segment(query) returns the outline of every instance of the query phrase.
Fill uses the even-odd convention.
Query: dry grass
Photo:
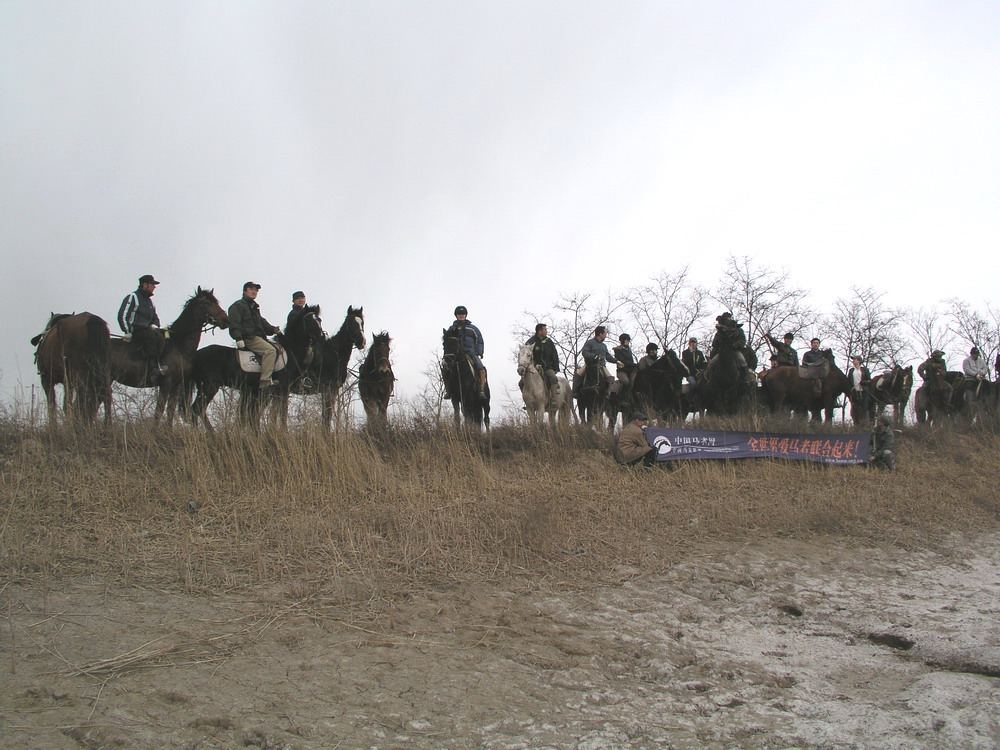
[[[668,566],[699,540],[724,540],[734,544],[781,535],[845,534],[863,543],[931,544],[953,530],[996,526],[1000,509],[992,474],[1000,449],[997,434],[951,429],[907,429],[900,441],[900,470],[896,474],[777,461],[692,462],[673,469],[621,469],[609,458],[610,437],[579,427],[556,435],[505,425],[484,436],[465,434],[418,419],[383,436],[347,431],[329,436],[314,428],[255,434],[228,428],[211,435],[185,428],[164,429],[147,422],[81,431],[33,429],[8,418],[0,421],[3,506],[0,510],[0,570],[7,581],[80,577],[169,590],[236,591],[262,597],[289,595],[347,602],[400,594],[422,585],[529,575],[572,584],[619,575],[624,566],[650,572]],[[725,426],[788,432],[806,426],[758,422]]]

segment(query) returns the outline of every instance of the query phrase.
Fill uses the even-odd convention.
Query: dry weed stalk
[[[650,571],[668,566],[693,544],[705,540],[742,541],[777,535],[849,534],[862,542],[931,540],[951,530],[996,523],[998,505],[991,479],[1000,443],[995,433],[909,429],[901,441],[901,470],[895,474],[776,461],[701,462],[651,470],[621,469],[609,457],[610,436],[578,426],[557,433],[507,425],[482,436],[439,426],[424,417],[379,433],[340,431],[329,434],[314,426],[254,432],[227,425],[213,434],[140,422],[72,431],[0,422],[3,485],[7,498],[0,535],[0,564],[6,579],[92,574],[125,584],[155,585],[167,589],[252,591],[263,597],[277,591],[337,602],[358,602],[423,585],[530,573],[568,581],[617,575],[622,565]],[[742,428],[789,432],[803,425],[757,419]],[[731,421],[719,427],[741,428]]]

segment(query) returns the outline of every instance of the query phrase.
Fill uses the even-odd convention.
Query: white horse
[[[547,398],[544,375],[533,362],[531,344],[524,344],[519,348],[517,372],[523,378],[522,395],[530,421],[534,424],[544,424],[544,415],[548,412],[550,424],[555,425],[557,413],[560,426],[569,424],[572,414],[572,395],[568,380],[562,376],[557,376],[556,392],[550,402]]]

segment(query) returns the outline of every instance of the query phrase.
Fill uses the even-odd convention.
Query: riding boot
[[[485,400],[486,397],[485,392],[487,384],[487,372],[484,370],[480,370],[478,374],[479,376],[479,392],[478,394],[480,399]]]

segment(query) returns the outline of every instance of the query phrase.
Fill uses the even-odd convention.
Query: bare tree
[[[780,272],[758,265],[748,256],[736,257],[730,255],[723,272],[723,280],[711,296],[731,311],[736,319],[744,323],[748,344],[756,351],[765,343],[765,336],[773,332],[780,337],[780,332],[789,331],[799,333],[815,325],[818,316],[806,303],[807,291],[790,286],[788,271],[784,270]]]
[[[964,301],[958,298],[952,298],[947,301],[948,330],[960,341],[969,347],[977,347],[988,364],[993,364],[1000,344],[1000,310],[992,309],[988,304],[985,315]]]
[[[947,319],[935,305],[931,307],[903,308],[903,323],[915,343],[918,358],[929,356],[931,352],[937,349],[945,351],[954,343],[954,335],[949,328]]]
[[[661,349],[682,349],[697,324],[705,319],[709,295],[706,289],[691,282],[689,278],[689,268],[685,266],[675,273],[662,272],[652,278],[648,284],[634,288],[625,294],[628,298],[627,323],[633,326],[636,333],[644,336],[647,342],[657,342]]]
[[[862,289],[852,285],[852,297],[836,299],[833,313],[825,319],[821,327],[823,337],[831,343],[835,351],[840,351],[846,358],[857,354],[873,371],[878,368],[889,369],[894,364],[907,359],[913,354],[902,328],[900,312],[888,307],[883,302],[884,293],[870,287]]]

